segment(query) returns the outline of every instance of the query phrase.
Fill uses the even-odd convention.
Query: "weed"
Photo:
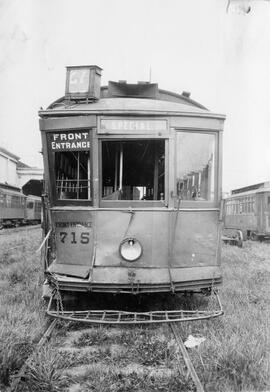
[[[58,352],[47,347],[42,347],[39,352],[35,354],[29,363],[28,363],[25,375],[25,384],[31,392],[54,392],[61,391],[63,386],[66,382],[66,377],[58,370],[62,359],[61,355]]]
[[[107,372],[103,372],[93,369],[85,375],[85,380],[80,380],[80,392],[147,392],[177,392],[181,391],[190,392],[195,391],[193,383],[178,375],[179,374],[174,374],[169,377],[157,377],[149,376],[147,372],[139,373],[134,371],[127,375],[123,374],[121,371],[111,370]]]
[[[100,329],[95,329],[85,332],[84,332],[74,341],[74,345],[78,347],[89,346],[101,344],[106,342],[108,339],[102,328],[98,328]]]

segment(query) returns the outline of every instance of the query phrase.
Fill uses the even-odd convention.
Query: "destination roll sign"
[[[63,132],[54,132],[49,135],[49,146],[52,151],[75,151],[90,150],[90,136],[88,131],[75,131]]]

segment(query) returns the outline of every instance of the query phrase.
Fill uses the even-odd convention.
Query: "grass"
[[[220,295],[225,313],[221,318],[201,322],[180,324],[178,327],[184,340],[189,335],[206,337],[206,341],[201,346],[189,350],[195,368],[207,392],[245,392],[270,390],[270,355],[269,314],[270,292],[269,288],[270,268],[270,244],[246,241],[242,249],[228,245],[223,245],[223,269],[224,283]],[[59,324],[57,332],[59,339],[66,339],[74,335],[71,341],[73,351],[63,353],[55,341],[36,354],[30,363],[22,390],[35,392],[56,391],[82,392],[86,391],[115,392],[190,391],[194,390],[192,383],[184,377],[175,372],[176,345],[167,326],[158,326],[151,330],[147,327],[127,327],[120,330],[112,327],[93,327],[76,335],[76,324]],[[40,242],[40,230],[35,230],[28,234],[16,233],[9,237],[9,241],[5,242],[6,235],[0,237],[0,390],[5,391],[15,373],[32,352],[45,326],[44,306],[41,299],[42,267],[38,255],[34,253]],[[75,365],[84,369],[83,375],[76,377],[64,373],[66,369]],[[75,350],[85,349],[78,356]],[[89,363],[93,364],[88,368],[82,368]]]
[[[21,232],[0,236],[0,347],[0,391],[10,384],[13,374],[21,367],[25,360],[32,352],[36,342],[44,328],[44,312],[41,297],[41,284],[42,279],[39,256],[35,252],[41,240],[41,233],[40,229]]]
[[[270,244],[245,242],[243,249],[227,245],[223,247],[223,257],[224,283],[221,293],[221,300],[224,307],[225,315],[218,319],[194,325],[183,325],[182,330],[182,335],[199,334],[208,338],[201,349],[192,351],[192,358],[201,380],[203,381],[207,391],[223,392],[252,391],[265,391],[270,389],[270,344],[269,327],[270,323],[269,306],[270,296],[269,283],[270,261],[269,253]]]

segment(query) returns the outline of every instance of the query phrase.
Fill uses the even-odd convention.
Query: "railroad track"
[[[46,390],[46,383],[55,384],[55,390],[66,392],[74,392],[118,390],[139,391],[147,390],[168,391],[192,391],[203,392],[204,390],[184,344],[178,328],[179,324],[172,322],[158,326],[154,325],[148,326],[102,326],[68,323],[54,319],[47,329],[37,345],[36,350],[13,379],[10,392],[32,391],[35,383],[43,383],[43,390]],[[38,374],[43,369],[51,376],[46,380],[43,374]],[[50,355],[38,356],[44,350]],[[115,389],[110,389],[110,385],[114,385]]]
[[[22,226],[11,228],[4,228],[0,230],[0,236],[3,235],[7,235],[23,231],[29,231],[42,228],[40,224],[36,225],[30,225]]]

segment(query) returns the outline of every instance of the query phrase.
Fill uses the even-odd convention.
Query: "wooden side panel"
[[[263,233],[265,229],[264,222],[264,202],[263,197],[264,199],[264,194],[260,194],[259,192],[256,197],[256,203],[257,221],[257,230],[259,233]]]
[[[251,214],[240,215],[242,214],[234,215],[227,215],[225,218],[225,227],[230,228],[240,229],[244,231],[251,230],[257,231],[257,216],[253,213],[249,213]]]
[[[265,196],[265,211],[264,215],[266,232],[269,233],[270,233],[270,193],[266,193]]]
[[[1,209],[0,218],[5,219],[23,219],[25,216],[25,212],[23,207],[13,208],[9,207],[6,207]]]

